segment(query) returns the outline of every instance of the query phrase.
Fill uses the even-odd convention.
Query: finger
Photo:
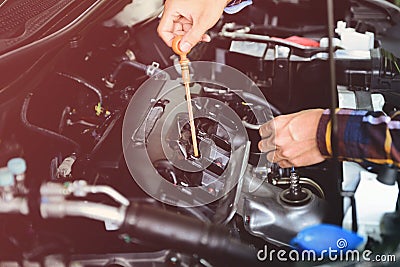
[[[175,36],[173,32],[174,30],[174,22],[176,18],[175,16],[169,15],[165,13],[164,14],[161,19],[159,25],[157,29],[157,31],[162,40],[170,47],[172,46],[172,42]]]
[[[266,153],[266,157],[269,162],[276,162],[276,158],[275,153],[276,155],[276,150],[272,150],[267,152]]]
[[[183,25],[182,23],[183,33],[179,35],[183,35],[190,31],[191,27],[192,29],[192,24],[190,23],[184,23]],[[201,39],[202,42],[209,42],[211,41],[211,37],[207,34],[203,34],[202,38]],[[177,33],[176,30],[174,31],[175,35]]]
[[[193,23],[193,21],[189,19],[184,16],[180,16],[178,20],[177,21],[183,24],[188,24],[192,25]]]
[[[274,130],[274,123],[273,121],[269,121],[261,126],[259,130],[259,133],[262,138],[267,138],[271,136],[273,134]]]
[[[164,42],[170,47],[172,46],[172,42],[175,36],[172,32],[166,32],[168,31],[163,32],[159,31],[159,35]]]
[[[261,149],[266,149],[266,147],[273,146],[285,146],[283,147],[290,145],[293,141],[290,134],[288,134],[288,130],[289,129],[285,128],[282,129],[278,132],[271,131],[270,127],[266,125],[264,125],[263,129],[260,128],[260,132],[261,136],[264,139],[260,140],[263,142],[259,144],[259,148],[262,152],[263,150]]]
[[[277,163],[280,167],[284,168],[288,168],[293,166],[293,163],[287,159],[283,158],[279,155],[279,152],[275,150],[271,152],[266,155],[268,161],[273,163]]]
[[[277,163],[278,163],[283,160],[289,160],[285,158],[284,158],[279,151],[279,149],[277,150],[273,150],[266,153],[267,160],[270,162]]]
[[[200,41],[205,42],[210,42],[211,41],[211,37],[207,34],[205,34],[202,36],[202,40]]]
[[[282,168],[291,168],[293,166],[292,162],[291,162],[287,160],[283,160],[279,162],[278,161],[278,165]]]
[[[196,45],[199,41],[201,41],[207,29],[206,29],[199,25],[193,24],[192,28],[184,35],[180,44],[180,48],[183,52],[187,52],[192,49],[192,47]]]
[[[177,32],[184,32],[183,25],[180,23],[174,23],[173,26],[173,30],[172,32],[175,36]]]
[[[312,151],[310,152],[305,154],[298,157],[294,158],[290,160],[293,164],[294,166],[298,167],[307,166],[319,163],[324,161],[325,159],[320,153],[319,151]]]
[[[315,151],[313,150],[318,150],[314,140],[305,140],[307,141],[294,142],[288,143],[283,146],[280,146],[280,150],[284,158],[291,159],[307,155],[309,153]]]
[[[190,23],[182,23],[182,27],[185,32],[186,33],[190,31],[192,27],[192,24]]]
[[[178,31],[174,31],[174,36],[183,36],[186,32],[182,30],[176,30]]]
[[[261,152],[265,152],[266,153],[273,150],[276,150],[276,146],[273,141],[272,139],[263,139],[258,143],[258,147]]]
[[[261,126],[259,132],[261,136],[261,137],[266,138],[275,133],[275,132],[279,132],[286,128],[287,124],[290,122],[291,116],[289,115],[281,115],[269,121]]]

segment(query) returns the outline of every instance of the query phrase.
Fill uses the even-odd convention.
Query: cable
[[[331,99],[330,108],[331,134],[331,144],[333,164],[333,169],[332,176],[337,179],[339,192],[342,193],[342,185],[343,179],[340,175],[340,163],[338,157],[338,125],[336,111],[338,99],[337,93],[336,76],[336,71],[333,40],[334,36],[334,11],[333,0],[327,0],[328,26],[329,61],[330,81],[330,95]]]
[[[333,159],[337,161],[338,159],[338,155],[337,151],[338,145],[337,132],[338,134],[336,110],[337,106],[337,95],[336,74],[336,70],[334,54],[333,37],[334,39],[334,15],[333,0],[327,0],[328,24],[329,48],[329,59],[330,81],[330,85],[331,101],[330,106],[331,128],[331,133],[332,155]]]

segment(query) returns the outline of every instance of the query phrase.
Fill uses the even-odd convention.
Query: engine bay
[[[0,29],[0,188],[0,266],[254,266],[272,264],[297,267],[298,262],[261,261],[257,253],[267,244],[269,248],[292,251],[294,237],[306,227],[326,223],[357,232],[365,238],[364,249],[395,255],[399,262],[399,213],[398,184],[391,185],[380,194],[368,191],[362,199],[356,189],[363,179],[371,181],[389,169],[394,177],[400,177],[396,168],[365,162],[339,164],[331,159],[315,165],[296,168],[282,168],[268,161],[258,148],[260,126],[277,116],[311,108],[331,108],[327,11],[325,1],[303,0],[254,1],[253,5],[234,15],[225,14],[209,32],[212,42],[198,44],[190,53],[191,89],[200,158],[194,156],[183,84],[177,56],[156,34],[163,1],[26,1],[20,0],[1,3],[0,12],[9,31]],[[380,110],[390,115],[400,109],[400,9],[389,2],[369,0],[335,0],[334,15],[336,25],[335,72],[339,107],[357,109]],[[380,214],[363,217],[369,205],[360,205],[370,197]],[[24,5],[25,17],[16,12],[12,25],[10,15]]]

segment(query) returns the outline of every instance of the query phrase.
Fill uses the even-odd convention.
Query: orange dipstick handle
[[[173,40],[172,44],[172,48],[175,54],[179,55],[182,61],[183,60],[188,60],[187,58],[187,54],[191,51],[185,52],[183,52],[180,48],[179,46],[183,36],[176,36]]]
[[[186,53],[182,51],[179,47],[180,42],[182,38],[182,36],[176,36],[173,41],[172,44],[172,48],[175,53],[180,56],[180,62],[182,74],[182,80],[185,86],[187,106],[188,108],[189,120],[192,138],[193,148],[194,152],[194,156],[198,159],[199,155],[197,140],[196,130],[194,122],[194,118],[192,105],[191,100],[190,86],[189,61],[187,57],[187,51]]]

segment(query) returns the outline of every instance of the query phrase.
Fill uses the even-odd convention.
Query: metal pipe
[[[124,206],[128,206],[130,201],[113,188],[109,186],[101,185],[87,185],[87,182],[83,180],[77,180],[72,183],[67,187],[62,184],[58,183],[46,183],[41,186],[40,190],[41,196],[52,197],[61,197],[68,196],[72,194],[78,197],[85,197],[88,193],[95,194],[101,193],[107,195],[113,199],[117,202]]]
[[[0,201],[0,214],[11,213],[16,213],[23,214],[25,215],[29,213],[28,201],[26,199],[22,198],[14,198],[14,199],[4,202],[6,201]]]
[[[243,126],[244,126],[249,129],[254,130],[258,130],[260,129],[261,125],[259,125],[251,124],[243,120],[242,121]]]
[[[51,199],[42,199],[42,202],[40,206],[40,212],[43,218],[62,218],[66,216],[72,216],[89,218],[95,220],[105,222],[111,222],[119,226],[122,225],[125,218],[125,207],[119,208],[110,206],[102,204],[94,203],[83,201],[51,201]]]
[[[109,196],[119,203],[125,206],[128,206],[130,202],[128,202],[130,201],[113,188],[109,186],[100,186],[96,185],[98,186],[88,186],[83,190],[85,190],[90,193],[94,194],[98,193],[102,193],[107,195]]]
[[[228,31],[234,27],[234,23],[229,23],[224,25],[219,35],[226,38],[230,38],[234,40],[248,40],[260,42],[265,43],[272,43],[277,45],[281,45],[292,49],[291,53],[300,56],[312,56],[318,53],[323,52],[327,52],[326,48],[304,46],[299,44],[281,39],[262,35],[246,33],[251,29],[247,27],[245,29],[233,31]]]

